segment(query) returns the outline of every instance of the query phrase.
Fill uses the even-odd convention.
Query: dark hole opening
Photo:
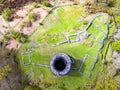
[[[55,70],[56,69],[59,71],[63,71],[64,70],[66,66],[66,62],[64,58],[61,57],[57,58],[57,59],[54,63]]]

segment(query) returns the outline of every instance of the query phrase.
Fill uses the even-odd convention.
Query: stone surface
[[[116,42],[116,40],[120,40],[120,29],[116,30],[113,36],[113,38]]]
[[[120,58],[116,58],[118,59],[113,59],[113,63],[116,69],[120,70]]]
[[[115,51],[113,51],[112,58],[113,58],[112,61],[115,67],[115,68],[119,70],[120,68],[120,53],[119,53]]]
[[[113,66],[115,65],[109,64],[108,69],[109,75],[113,76],[112,77],[116,75],[117,73],[117,71],[115,67]]]
[[[116,51],[113,51],[112,54],[112,61],[114,65],[117,70],[120,70],[120,53]],[[120,40],[120,29],[115,29],[115,32],[113,36],[113,40],[116,41]]]
[[[120,82],[120,75],[118,75],[113,78],[118,82]]]

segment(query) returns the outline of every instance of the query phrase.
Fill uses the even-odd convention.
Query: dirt
[[[15,60],[15,53],[12,53],[12,51],[10,51],[7,49],[2,49],[0,48],[1,53],[0,54],[0,68],[4,67],[6,65],[10,64],[12,67],[12,71],[7,74],[7,75],[2,78],[2,80],[0,80],[0,90],[23,90],[23,86],[21,78],[22,77],[20,71],[20,69],[19,69],[17,60]]]
[[[19,49],[19,48],[21,45],[21,43],[13,39],[8,41],[8,45],[5,47],[10,50],[15,49]]]

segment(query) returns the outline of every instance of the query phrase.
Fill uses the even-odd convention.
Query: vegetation
[[[119,14],[120,14],[119,9],[120,9],[119,5],[120,7],[120,3],[119,0],[96,0],[98,5],[102,6],[103,7],[108,7],[111,11],[112,9],[111,13],[112,11],[114,15]]]
[[[115,5],[116,1],[117,0],[96,0],[94,1],[100,4],[104,4],[103,3],[107,5],[105,6],[112,7]]]
[[[6,0],[0,0],[0,4],[1,4]]]
[[[11,16],[12,12],[10,8],[5,8],[7,9],[4,9],[2,13],[2,17],[7,21],[10,21],[11,20]]]
[[[116,18],[117,26],[120,27],[120,15],[116,16]]]
[[[10,33],[10,38],[12,38],[22,43],[25,43],[27,40],[27,35],[25,35],[22,33],[17,32],[13,30],[11,30]]]
[[[118,88],[119,87],[117,82],[113,79],[109,77],[109,78],[106,79],[102,81],[97,82],[97,83],[94,89],[92,90],[104,90],[102,89],[107,90],[117,90]]]
[[[112,49],[118,51],[120,51],[120,41],[114,41],[116,42],[112,42]]]
[[[85,77],[78,73],[73,71],[72,73],[63,77],[59,78],[56,75],[55,77],[48,68],[34,66],[30,65],[26,66],[25,67],[21,65],[21,60],[20,63],[21,67],[24,73],[28,75],[30,85],[35,85],[33,86],[27,86],[23,89],[26,90],[39,90],[40,88],[44,90],[46,89],[49,90],[68,90],[66,89],[73,90],[84,90],[85,83],[89,83],[94,82],[98,74],[98,71],[100,74],[101,67],[99,66],[102,66],[100,59],[101,61],[101,54],[103,54],[105,50],[105,48],[103,48],[99,55],[99,60],[95,67],[95,68],[90,79],[88,77],[88,73],[89,75],[90,68],[93,62],[93,59],[88,58],[81,72],[85,73]],[[67,35],[76,33],[79,30],[83,30],[86,25],[87,25],[89,20],[85,22],[85,19],[81,17],[85,14],[85,9],[80,5],[76,6],[57,8],[56,13],[51,14],[44,22],[43,26],[46,27],[46,30],[39,28],[29,39],[34,40],[38,43],[45,43],[52,44],[63,41],[66,37]],[[74,57],[76,63],[78,59],[79,60],[82,60],[84,55],[87,53],[93,56],[94,56],[97,51],[97,47],[99,46],[93,39],[89,38],[88,37],[89,40],[84,42],[83,44],[75,43],[70,44],[66,44],[54,47],[49,46],[45,46],[41,48],[35,48],[35,52],[31,53],[32,61],[36,63],[49,64],[50,60],[50,59],[55,53],[60,52],[66,53]],[[98,6],[98,4],[93,5],[93,3],[86,2],[86,8],[90,14],[93,13],[102,12],[106,12],[110,14],[111,15],[110,9],[107,7],[112,7],[117,4],[112,1],[114,0],[105,0],[107,1],[105,7],[102,7],[102,4]],[[10,38],[12,38],[23,43],[24,43],[21,49],[28,48],[30,47],[30,43],[26,43],[27,39],[28,40],[27,36],[22,33],[16,32],[12,29],[10,32],[10,37],[6,35],[4,35],[4,42],[5,42]],[[97,83],[95,89],[93,90],[99,90],[104,88],[106,90],[116,90],[117,86],[116,82],[110,78],[101,83],[101,81]],[[29,27],[30,26],[31,26],[33,21],[37,20],[37,16],[35,13],[31,13],[27,16],[29,20],[20,25],[22,29],[25,26]],[[96,26],[91,25],[89,29],[89,32],[94,34],[98,39],[103,38],[103,33],[101,33],[94,27]],[[2,15],[5,20],[8,21],[11,19],[11,9],[8,8],[3,11]],[[105,17],[103,16],[97,18],[94,22],[94,23],[99,25],[104,31],[106,27],[106,21],[105,23],[101,21],[102,20],[100,19]],[[119,51],[120,49],[120,42],[113,42],[112,45],[113,49]],[[39,1],[44,6],[50,7],[51,6],[48,1],[49,0],[36,0]],[[0,70],[0,76],[1,78],[5,76],[11,69],[7,69],[9,70]],[[110,25],[112,26],[110,30],[109,36],[110,36],[113,30],[114,25]],[[120,22],[120,17],[118,16],[116,20],[119,24]],[[28,58],[26,54],[25,57],[25,62],[27,62]],[[42,74],[43,78],[40,82],[39,79]],[[92,48],[93,44],[97,44],[95,48]],[[2,72],[1,71],[5,71],[7,73],[5,74],[1,74]],[[35,7],[36,3],[31,4]],[[77,1],[79,0],[74,0],[76,5]],[[78,20],[82,18],[82,22]],[[71,36],[71,39],[76,39],[76,37],[72,38]],[[105,42],[105,45],[107,45],[107,42]],[[95,1],[100,2],[100,0]],[[21,56],[18,57],[21,59]],[[79,52],[83,51],[82,52],[82,53]]]
[[[74,29],[76,28],[79,28],[79,30],[83,30],[88,22],[86,22],[84,18],[80,17],[83,16],[85,13],[84,8],[80,5],[76,6],[74,6],[68,7],[70,6],[59,8],[58,8],[56,13],[53,13],[47,17],[45,21],[43,23],[43,27],[47,28],[46,29],[45,31],[44,28],[40,27],[38,29],[30,38],[30,40],[33,40],[38,43],[46,43],[46,42],[50,45],[65,40],[65,35],[73,34],[77,32],[78,31]],[[54,75],[53,74],[49,68],[42,67],[38,67],[33,65],[23,66],[21,62],[21,56],[19,56],[20,60],[21,67],[24,72],[28,75],[31,81],[35,81],[36,79],[37,84],[43,88],[43,90],[44,90],[44,87],[47,90],[61,90],[63,89],[76,90],[80,88],[80,90],[85,90],[84,88],[86,83],[88,83],[93,82],[96,78],[98,74],[99,71],[99,74],[102,68],[101,57],[99,57],[98,63],[96,65],[91,78],[88,78],[89,72],[91,71],[89,71],[93,62],[93,59],[89,58],[87,58],[87,59],[82,70],[80,71],[82,72],[86,75],[84,76],[83,76],[77,72],[75,71],[74,71],[68,75],[65,76],[60,78]],[[89,40],[87,41],[92,41],[91,45],[89,45],[89,42],[87,42],[87,44],[74,43],[68,44],[68,43],[58,46],[54,47],[48,46],[44,46],[39,48],[35,48],[35,52],[31,53],[32,61],[32,62],[37,63],[47,64],[49,65],[50,60],[54,54],[58,52],[62,52],[67,54],[71,56],[75,59],[75,62],[77,62],[77,60],[82,60],[85,54],[87,53],[93,56],[95,56],[96,53],[98,48],[97,47],[99,46],[98,43],[89,38]],[[99,42],[99,39],[103,38],[103,33],[98,30],[94,25],[91,25],[89,29],[89,32],[94,34],[98,39]],[[97,18],[96,18],[94,22],[92,23],[95,23],[100,26],[103,30],[106,30],[106,23],[109,21],[107,20],[106,19],[104,23],[101,19],[107,17],[105,16],[101,16]],[[21,49],[29,48],[30,46],[30,44],[29,43],[25,43],[22,47]],[[112,23],[112,27],[110,29],[109,37],[111,35],[113,31],[114,26]],[[45,81],[47,82],[53,82],[51,83],[53,84],[48,87],[46,86]],[[41,75],[45,78],[42,79],[43,83],[39,83],[39,79]],[[105,48],[102,48],[104,49],[100,52],[100,56],[104,53]],[[27,55],[26,54],[24,58],[25,60],[26,63],[28,59]],[[92,48],[93,44],[96,44],[96,48]],[[81,63],[77,63],[78,64],[73,66],[77,66]],[[78,19],[82,19],[82,23],[80,20]],[[107,45],[107,42],[104,44]],[[47,84],[48,85],[50,83],[47,83]],[[82,52],[82,53],[79,52],[83,51]],[[63,81],[64,79],[64,83]]]
[[[9,39],[9,36],[5,34],[4,33],[2,42],[6,45]]]
[[[48,0],[45,0],[41,2],[42,7],[43,6],[50,7],[52,6],[49,2]]]
[[[30,13],[28,16],[29,21],[35,21],[37,19],[37,15],[34,13]]]
[[[0,69],[0,80],[2,80],[2,78],[6,76],[12,69],[11,65],[7,64],[9,65],[4,66],[1,68]]]
[[[14,39],[22,43],[23,43],[27,42],[28,38],[28,36],[23,34],[24,33],[17,32],[13,30],[10,30],[10,34],[8,35],[9,34],[4,34],[3,36],[3,40],[2,41],[4,44],[5,46],[7,44],[8,40],[13,39]]]
[[[32,21],[28,20],[27,20],[25,21],[24,21],[20,24],[20,28],[29,27],[33,26],[32,25]]]
[[[110,9],[111,8],[109,8],[106,6],[105,5],[96,3],[86,2],[85,4],[87,12],[91,14],[92,13],[104,12],[110,14],[111,16],[112,13]]]
[[[79,0],[74,0],[74,4],[78,4]]]

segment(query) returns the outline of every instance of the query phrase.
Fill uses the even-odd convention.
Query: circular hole
[[[55,69],[57,69],[59,71],[63,71],[65,69],[66,65],[67,62],[66,62],[64,58],[60,57],[55,59],[58,59],[56,60],[55,60],[54,65]]]

